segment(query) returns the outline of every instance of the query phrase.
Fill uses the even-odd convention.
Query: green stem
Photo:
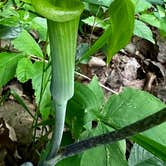
[[[67,101],[73,96],[74,90],[74,77],[75,57],[76,43],[79,18],[63,23],[59,23],[51,21],[48,21],[48,26],[50,42],[51,53],[52,67],[51,93],[52,94],[53,102],[53,108],[55,112],[55,125],[51,142],[51,150],[49,156],[48,154],[48,159],[49,159],[54,155],[55,155],[58,150],[59,149],[62,137],[64,126],[65,117]]]
[[[66,110],[67,101],[73,96],[74,92],[74,79],[75,57],[77,34],[80,14],[82,13],[84,7],[80,0],[38,0],[38,3],[33,0],[31,2],[37,12],[43,16],[47,18],[50,46],[52,66],[51,92],[53,100],[53,108],[55,112],[55,124],[51,141],[50,146],[51,148],[49,153],[45,159],[51,159],[55,155],[58,150],[60,146],[61,141],[63,132]],[[44,166],[42,158],[40,164]]]
[[[52,146],[50,153],[47,159],[49,160],[50,159],[53,157],[54,157],[58,150],[59,149],[62,137],[64,128],[65,117],[66,111],[67,101],[63,103],[65,104],[61,105],[56,104],[56,102],[54,99],[53,103],[53,107],[57,110],[56,113],[55,124],[53,132],[53,134],[51,142],[51,146]]]

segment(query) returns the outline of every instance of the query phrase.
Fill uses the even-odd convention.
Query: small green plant
[[[125,155],[126,149],[125,138],[129,138],[159,158],[152,161],[155,163],[165,161],[166,151],[165,152],[166,142],[165,124],[159,125],[161,123],[165,121],[165,109],[166,105],[156,98],[148,93],[138,90],[127,88],[121,93],[117,95],[111,95],[107,101],[105,101],[103,92],[95,76],[89,85],[85,85],[74,82],[75,55],[77,34],[80,17],[84,7],[81,1],[77,0],[47,0],[49,1],[40,0],[39,4],[34,1],[25,0],[23,1],[14,1],[22,9],[26,12],[11,10],[12,2],[8,1],[1,13],[1,23],[3,30],[1,34],[1,38],[6,39],[13,39],[12,43],[19,52],[12,53],[3,51],[0,55],[0,88],[15,76],[19,81],[23,83],[31,79],[33,88],[35,92],[36,101],[38,109],[37,114],[34,118],[36,128],[37,124],[37,117],[41,115],[42,120],[45,122],[49,121],[49,114],[53,115],[55,119],[54,129],[52,130],[53,136],[45,151],[41,153],[40,160],[38,165],[49,166],[75,165],[82,166],[94,165],[99,166],[104,165],[123,166],[128,165]],[[84,1],[85,6],[92,2],[98,5],[103,5],[107,10],[108,17],[105,29],[103,33],[95,43],[78,60],[77,64],[88,58],[99,49],[105,46],[105,52],[107,56],[107,62],[108,64],[114,55],[129,42],[134,30],[135,11],[135,7],[131,0],[126,0],[102,1],[88,1]],[[45,40],[47,45],[47,38],[46,31],[48,31],[50,50],[45,48],[42,51],[35,39],[26,31],[32,29],[38,30],[40,36],[39,41]],[[65,122],[70,131],[70,136],[63,136],[62,144],[67,145],[65,138],[73,144],[59,150]],[[28,109],[15,92],[11,92],[24,107],[28,112]],[[35,15],[36,12],[47,19],[45,19]],[[129,162],[132,163],[132,153]],[[147,130],[156,125],[160,126]],[[73,143],[79,140],[84,140],[77,143]],[[10,21],[15,18],[14,22]],[[5,14],[10,12],[10,15]],[[102,145],[95,148],[98,145]]]
[[[135,21],[133,34],[137,36],[147,40],[155,44],[155,41],[153,37],[153,34],[149,26],[151,26],[155,27],[160,30],[160,32],[164,37],[165,31],[165,23],[166,23],[165,19],[166,9],[165,5],[165,1],[161,0],[157,1],[143,0],[145,1],[139,0],[132,0],[132,1],[135,6]],[[82,21],[88,25],[95,27],[99,27],[105,29],[107,29],[108,28],[110,24],[109,19],[107,19],[103,18],[103,15],[106,15],[107,11],[106,9],[102,11],[104,13],[100,14],[101,13],[94,14],[94,15],[83,19]],[[91,1],[91,3],[96,3],[98,8],[107,7],[110,5],[111,1],[108,1],[108,3],[103,3],[103,1],[97,2],[99,1]]]

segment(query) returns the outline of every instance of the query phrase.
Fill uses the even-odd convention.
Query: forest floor
[[[134,36],[131,42],[127,46],[114,56],[110,64],[106,66],[106,60],[104,54],[100,52],[93,56],[87,64],[80,64],[76,73],[76,80],[85,83],[91,82],[90,81],[96,74],[105,92],[106,97],[112,94],[116,93],[120,93],[124,87],[131,87],[136,88],[147,91],[160,99],[164,102],[166,102],[166,40],[160,38],[156,32],[156,45],[153,44],[143,39]],[[29,114],[13,97],[9,92],[12,88],[21,96],[28,107],[34,115],[35,106],[36,107],[31,83],[30,81],[24,84],[20,84],[16,79],[14,79],[1,89],[0,96],[0,155],[0,166],[10,165],[17,166],[21,160],[22,157],[28,158],[25,154],[33,153],[33,149],[28,149],[32,142],[32,131],[31,127],[33,122],[33,118]],[[86,38],[79,36],[79,43],[86,40]],[[33,156],[35,159],[36,157],[34,154]]]

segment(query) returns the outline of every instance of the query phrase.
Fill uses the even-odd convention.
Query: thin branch
[[[69,157],[76,155],[84,151],[100,145],[109,144],[107,143],[111,144],[117,141],[123,140],[123,139],[131,137],[139,133],[149,129],[158,125],[166,121],[166,108],[164,108],[160,110],[160,111],[149,116],[130,125],[124,127],[118,130],[104,134],[86,139],[82,141],[69,145],[61,149],[60,153],[50,160],[49,160],[45,162],[45,166],[49,166],[54,165],[63,159]]]
[[[94,31],[95,28],[96,18],[99,13],[101,6],[99,6],[95,17],[94,18],[93,25],[92,26],[92,30],[90,34],[90,45],[91,47],[92,39],[92,35]]]
[[[99,85],[103,88],[112,93],[117,94],[119,93],[105,86],[101,83],[99,81]],[[75,74],[82,77],[83,78],[87,79],[87,80],[91,81],[92,79],[88,77],[87,76],[75,71]]]
[[[41,84],[40,93],[38,106],[37,107],[35,115],[35,120],[34,118],[33,125],[34,129],[32,141],[33,141],[34,144],[35,142],[36,135],[37,127],[36,129],[39,118],[40,108],[43,95],[43,89],[47,88],[45,87],[43,87],[45,74],[44,70],[45,70],[46,61],[45,59],[47,52],[46,53],[48,42],[48,34],[47,32],[46,43],[46,44],[44,48],[42,63],[42,69]]]

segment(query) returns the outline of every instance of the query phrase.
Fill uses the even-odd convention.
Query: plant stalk
[[[80,0],[39,0],[38,3],[32,0],[31,2],[37,12],[43,16],[47,18],[48,31],[50,44],[50,51],[52,66],[52,73],[51,86],[50,88],[52,97],[53,105],[53,111],[55,111],[55,124],[52,137],[49,148],[50,148],[48,154],[41,159],[40,165],[44,166],[43,161],[50,159],[58,152],[60,146],[63,133],[65,118],[67,103],[68,100],[73,96],[74,92],[74,80],[75,58],[76,46],[78,29],[79,19],[84,7]]]
[[[65,118],[66,110],[67,102],[63,102],[65,103],[61,105],[56,104],[55,100],[54,102],[53,100],[53,108],[54,108],[59,111],[56,111],[55,124],[53,131],[53,135],[51,141],[51,145],[52,147],[48,157],[47,158],[48,160],[52,158],[57,152],[60,146],[61,141],[63,133],[64,128]]]
[[[64,126],[67,102],[73,95],[74,91],[74,74],[75,62],[75,58],[76,42],[79,19],[77,16],[77,18],[71,21],[65,22],[64,23],[54,22],[49,20],[48,23],[48,27],[50,42],[51,53],[52,67],[51,93],[52,94],[53,102],[53,108],[55,112],[55,123],[52,140],[51,141],[51,148],[52,146],[49,156],[48,154],[48,159],[52,158],[56,153],[59,149],[62,137]]]

